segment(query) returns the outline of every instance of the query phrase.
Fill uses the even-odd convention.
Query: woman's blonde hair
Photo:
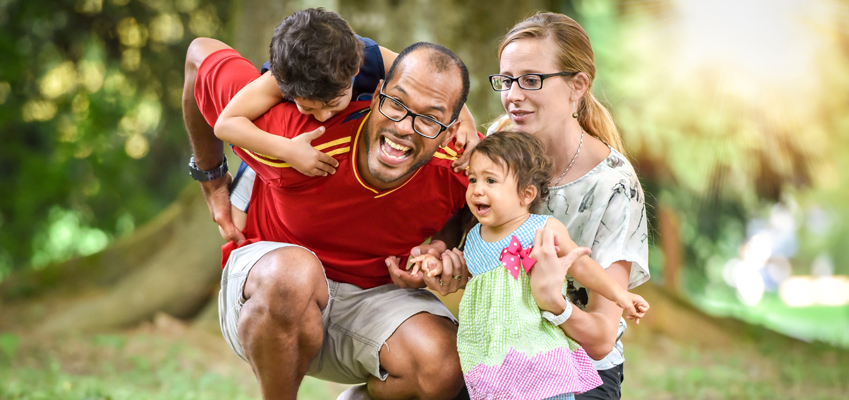
[[[585,131],[606,143],[621,153],[624,153],[621,137],[610,113],[591,93],[592,85],[596,71],[594,63],[594,56],[588,36],[582,27],[570,17],[556,13],[538,13],[515,25],[507,34],[501,43],[498,54],[499,58],[507,45],[521,39],[544,39],[551,38],[559,50],[554,58],[559,71],[543,71],[547,73],[563,71],[574,72],[583,72],[590,78],[587,90],[577,105],[578,122]],[[510,125],[509,115],[505,114],[494,121],[489,131],[497,131],[509,129]]]

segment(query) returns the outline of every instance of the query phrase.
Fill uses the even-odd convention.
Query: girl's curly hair
[[[504,166],[508,172],[515,175],[517,182],[517,193],[521,193],[523,189],[531,185],[537,188],[538,194],[529,205],[529,211],[534,212],[542,200],[548,196],[549,192],[548,186],[552,176],[553,163],[546,154],[541,141],[532,135],[517,131],[498,131],[484,138],[472,151],[472,155],[479,153],[485,156],[497,164]]]

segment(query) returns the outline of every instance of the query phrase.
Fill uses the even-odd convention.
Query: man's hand
[[[422,288],[426,286],[423,279],[424,275],[422,271],[417,271],[414,273],[405,269],[402,269],[399,265],[400,259],[395,256],[388,256],[385,260],[391,278],[393,283],[402,288]]]
[[[440,258],[442,266],[441,274],[432,277],[425,275],[424,280],[428,288],[444,296],[457,291],[465,287],[471,276],[466,266],[462,251],[455,248],[439,254],[435,250],[431,250],[428,254]]]
[[[339,164],[337,160],[314,148],[310,143],[322,135],[325,131],[325,127],[320,127],[313,131],[304,133],[288,141],[286,150],[282,152],[283,157],[280,157],[294,168],[305,175],[310,176],[326,176],[329,174],[334,174]]]
[[[432,254],[439,258],[439,255],[447,250],[447,246],[443,241],[439,240],[431,240],[431,242],[427,244],[423,244],[415,247],[411,249],[410,256],[414,258],[421,256],[425,254]],[[435,251],[437,253],[433,253],[431,250]]]
[[[232,222],[229,186],[232,181],[232,175],[228,173],[217,179],[200,183],[207,204],[213,221],[217,223],[223,232],[225,239],[241,244],[245,239],[244,235],[236,227]]]

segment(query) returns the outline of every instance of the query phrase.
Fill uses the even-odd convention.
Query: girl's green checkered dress
[[[537,229],[543,228],[549,216],[531,215],[528,220],[514,232],[498,242],[490,243],[484,241],[480,235],[481,224],[476,225],[469,234],[464,254],[468,268],[474,277],[467,284],[459,309],[458,351],[471,399],[570,399],[576,393],[583,393],[601,384],[600,378],[586,352],[558,327],[545,320],[531,293],[529,277],[522,268],[518,267],[518,275],[515,279],[501,261],[501,255],[515,237],[524,250],[531,246]]]

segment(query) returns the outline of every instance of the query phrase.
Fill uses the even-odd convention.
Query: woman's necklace
[[[571,167],[575,161],[581,149],[584,135],[584,130],[582,129],[579,145],[575,154],[566,169],[555,182],[551,187],[556,187],[557,185],[562,179]]]

